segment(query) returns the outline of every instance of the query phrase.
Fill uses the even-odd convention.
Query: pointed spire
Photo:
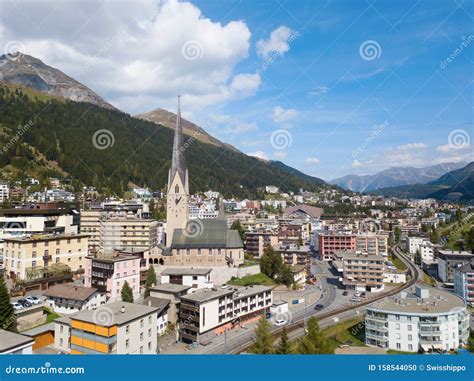
[[[180,99],[180,95],[178,95],[177,115],[176,120],[176,125],[173,145],[172,158],[172,163],[170,172],[169,187],[171,184],[171,182],[174,178],[177,171],[184,185],[186,177],[186,171],[184,163],[184,156],[183,141],[181,120]]]

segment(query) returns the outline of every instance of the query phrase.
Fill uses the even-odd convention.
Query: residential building
[[[0,181],[0,202],[4,203],[3,202],[9,199],[10,195],[10,188],[8,182],[2,181]]]
[[[275,251],[281,255],[283,263],[289,266],[303,266],[309,270],[309,268],[311,261],[310,249],[308,245],[300,245],[293,244],[289,245],[277,245],[274,247]]]
[[[10,278],[26,280],[32,279],[37,271],[42,268],[46,268],[51,265],[60,263],[68,266],[73,273],[82,274],[84,271],[85,258],[88,254],[87,250],[88,246],[88,236],[80,234],[40,234],[36,235],[23,236],[16,238],[4,238],[4,265],[5,275]]]
[[[108,301],[115,301],[121,299],[121,290],[126,281],[132,289],[135,298],[140,297],[140,265],[141,259],[139,256],[117,252],[110,254],[98,254],[86,257],[85,262],[85,272],[84,283],[85,287],[91,287],[95,288],[106,295]]]
[[[171,302],[169,299],[158,298],[150,296],[144,300],[141,304],[146,305],[157,308],[157,332],[159,336],[165,333],[169,323],[168,316],[168,312]]]
[[[471,261],[465,264],[456,266],[454,274],[454,292],[458,295],[463,298],[466,303],[472,307],[474,307],[474,259],[471,259]]]
[[[358,252],[345,255],[343,261],[343,284],[346,288],[353,289],[360,291],[378,292],[384,290],[384,257],[379,255],[370,255],[366,253]]]
[[[174,324],[177,322],[178,318],[179,309],[181,301],[181,297],[184,296],[190,292],[191,288],[190,286],[181,285],[169,283],[164,283],[151,288],[150,291],[150,298],[156,298],[165,299],[170,301],[169,307],[167,313],[167,318],[169,322]]]
[[[101,243],[101,217],[102,213],[100,209],[93,209],[89,210],[82,210],[80,213],[81,222],[80,225],[80,232],[89,235],[89,239],[88,243],[89,247],[89,253],[92,254],[96,253],[100,249]]]
[[[51,287],[42,294],[46,297],[46,304],[57,313],[62,314],[69,314],[78,312],[84,310],[89,310],[94,309],[105,303],[106,301],[105,293],[99,292],[96,288],[79,286],[69,283],[64,284],[57,284]]]
[[[360,251],[368,253],[370,255],[379,255],[388,256],[388,234],[382,233],[373,233],[367,232],[367,233],[356,234],[356,251]]]
[[[355,234],[349,233],[345,233],[330,231],[322,231],[320,230],[315,232],[315,241],[316,245],[315,248],[318,252],[320,259],[327,261],[332,260],[334,255],[336,251],[345,250],[354,251],[356,247],[356,238]]]
[[[55,319],[55,348],[61,351],[72,354],[157,354],[157,312],[158,308],[136,304],[121,302],[115,302],[100,307],[94,310],[87,310]]]
[[[9,354],[33,354],[33,348],[34,338],[20,334],[0,329],[0,355]]]
[[[420,251],[420,246],[425,243],[430,241],[426,238],[424,237],[420,237],[412,236],[406,238],[406,251],[411,254],[415,254]]]
[[[203,289],[181,297],[179,316],[179,329],[180,339],[185,342],[201,342],[211,339],[215,334],[219,334],[236,326],[248,322],[257,320],[260,316],[268,311],[273,302],[272,291],[272,287],[264,286],[241,287],[237,286],[232,286],[232,288],[223,288]]]
[[[182,267],[178,268],[168,268],[161,272],[161,283],[168,283],[187,286],[191,287],[190,292],[195,291],[199,289],[206,288],[212,288],[213,284],[211,281],[211,273],[212,269],[206,268],[189,268]]]
[[[469,314],[464,301],[458,295],[442,290],[425,286],[417,285],[398,294],[375,302],[366,308],[365,328],[367,345],[381,347],[385,349],[408,352],[439,350],[449,351],[460,347],[467,343],[469,335]]]
[[[438,264],[438,276],[441,281],[447,285],[454,285],[454,271],[457,266],[461,264],[469,263],[474,256],[474,255],[466,251],[459,251],[441,250],[437,250]]]
[[[390,270],[386,269],[384,272],[384,283],[406,283],[407,279],[406,273],[402,273],[396,270]]]
[[[256,257],[261,257],[266,249],[270,247],[274,246],[278,244],[278,237],[277,233],[271,230],[257,230],[253,231],[249,231],[245,232],[245,248],[246,252]]]

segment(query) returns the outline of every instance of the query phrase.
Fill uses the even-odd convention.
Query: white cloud
[[[360,161],[356,159],[356,161],[355,159],[352,163],[352,167],[354,168],[358,168],[362,166],[363,165]]]
[[[316,157],[309,157],[304,160],[304,161],[306,165],[316,165],[320,163],[320,159]]]
[[[291,29],[286,26],[280,26],[272,32],[268,40],[260,39],[257,43],[257,54],[265,59],[269,57],[272,53],[276,53],[282,55],[288,51],[290,47],[290,43],[298,36],[298,33]]]
[[[279,106],[276,106],[273,110],[272,114],[272,118],[275,123],[285,125],[289,127],[288,123],[294,119],[295,119],[298,114],[298,113],[295,109],[289,108],[291,109],[285,109]]]
[[[257,152],[253,152],[246,154],[250,156],[251,156],[264,160],[269,160],[268,156],[262,151],[255,151]]]
[[[203,107],[254,94],[262,83],[258,73],[236,73],[236,65],[248,57],[251,32],[244,21],[231,21],[226,24],[215,22],[203,15],[198,7],[188,2],[143,0],[136,2],[60,2],[53,0],[39,2],[26,0],[19,3],[8,2],[2,3],[0,46],[4,46],[10,41],[19,41],[25,48],[25,53],[39,58],[51,66],[56,67],[90,87],[116,106],[132,113],[147,111],[156,107],[174,109],[176,94],[179,88],[183,96],[183,108],[198,110]]]
[[[282,160],[286,158],[288,153],[287,152],[282,150],[283,151],[275,151],[273,154],[274,157],[280,160]]]
[[[402,150],[409,150],[420,149],[424,149],[428,147],[425,143],[421,143],[411,143],[403,145],[398,146],[397,149]]]

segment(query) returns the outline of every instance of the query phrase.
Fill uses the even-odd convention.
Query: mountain
[[[237,149],[231,145],[222,142],[208,133],[201,127],[183,118],[182,119],[183,134],[195,137],[202,142],[215,145],[219,147],[226,147],[237,151]],[[156,123],[163,126],[174,130],[176,123],[176,115],[172,112],[159,108],[145,113],[136,115],[137,118]]]
[[[39,190],[47,184],[49,177],[67,179],[77,192],[84,185],[94,186],[103,194],[125,194],[130,183],[148,187],[154,190],[165,188],[170,165],[173,131],[169,128],[133,117],[120,111],[81,102],[74,102],[45,95],[32,90],[0,85],[0,146],[4,148],[0,159],[1,177],[11,182],[24,180],[30,176],[40,180]],[[189,174],[191,191],[219,190],[225,197],[256,197],[258,189],[267,185],[276,185],[286,192],[301,188],[317,191],[325,184],[322,180],[305,175],[282,163],[268,162],[244,154],[228,147],[202,142],[185,134],[184,150]]]
[[[376,194],[395,197],[412,198],[433,198],[441,200],[449,200],[474,201],[474,161],[461,168],[451,171],[443,175],[436,180],[425,184],[418,184],[378,189],[372,193]]]
[[[54,96],[62,97],[73,101],[90,103],[109,109],[115,109],[115,107],[105,101],[93,91],[84,85],[55,68],[49,66],[45,64],[40,60],[34,57],[25,54],[19,56],[13,60],[6,55],[0,56],[0,81],[12,85],[23,86]]]
[[[421,184],[428,183],[437,179],[441,176],[450,171],[463,167],[467,163],[445,163],[422,168],[406,167],[393,167],[377,173],[373,175],[348,175],[328,182],[331,184],[337,185],[345,189],[360,192],[369,192],[378,189],[389,187],[393,187],[420,183]]]

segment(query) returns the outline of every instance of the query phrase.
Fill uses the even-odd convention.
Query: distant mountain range
[[[441,176],[451,171],[464,167],[467,163],[445,163],[421,168],[407,167],[393,167],[372,175],[349,175],[329,181],[330,184],[337,185],[344,189],[359,192],[368,192],[383,188],[415,184],[425,184],[435,180]]]
[[[9,84],[21,86],[25,86],[49,95],[61,97],[74,101],[91,103],[109,109],[115,109],[115,107],[108,103],[92,90],[59,70],[45,64],[40,60],[34,57],[24,54],[13,60],[5,55],[0,56],[0,81]]]
[[[394,187],[383,188],[372,192],[374,194],[394,197],[411,198],[433,198],[441,200],[468,201],[474,201],[474,161],[461,168],[454,170],[444,174],[437,179],[426,184],[416,184]]]

